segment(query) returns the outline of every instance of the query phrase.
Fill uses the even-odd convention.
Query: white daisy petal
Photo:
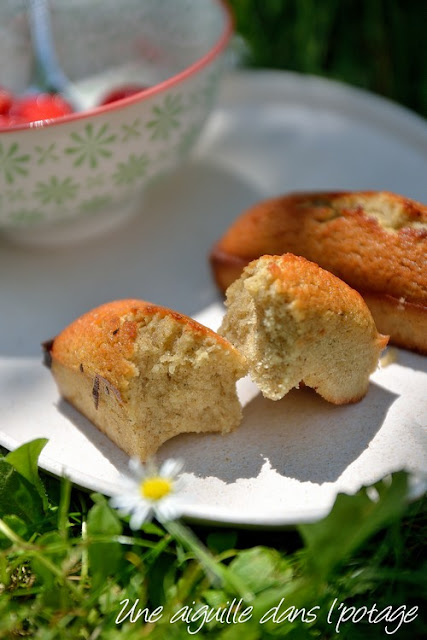
[[[110,505],[115,508],[128,511],[134,507],[136,501],[133,496],[125,495],[121,495],[113,496],[110,500]]]
[[[156,518],[159,522],[163,523],[171,521],[177,519],[178,515],[178,513],[173,510],[168,509],[164,507],[159,507],[159,508],[156,513]]]
[[[109,503],[111,507],[118,509],[123,509],[124,507],[124,503],[127,502],[127,497],[122,495],[117,495],[110,498],[110,499]]]
[[[145,466],[145,473],[144,477],[151,477],[159,475],[159,471],[155,461],[154,458],[150,458],[146,461]]]
[[[174,493],[179,494],[187,484],[187,482],[181,475],[180,477],[175,480],[174,479],[174,483],[173,487]]]
[[[177,501],[172,499],[161,501],[155,508],[156,512],[156,516],[160,521],[165,520],[171,520],[175,519],[181,515],[181,510]]]
[[[183,465],[181,460],[168,459],[162,465],[160,469],[155,465],[154,460],[149,460],[144,466],[138,458],[131,458],[129,465],[131,476],[121,476],[117,494],[110,499],[110,505],[118,510],[121,515],[130,515],[130,520],[129,524],[132,529],[139,529],[144,522],[150,520],[154,514],[159,521],[163,521],[175,519],[181,515],[183,502],[181,492],[185,483],[180,475]]]
[[[139,479],[138,481],[135,477],[125,476],[121,476],[119,480],[119,485],[122,490],[126,487],[126,488],[130,490],[135,487],[139,486]]]
[[[129,461],[128,465],[130,470],[134,476],[135,476],[139,479],[142,479],[145,475],[145,468],[143,464],[141,463],[140,459],[136,457],[132,457]]]
[[[159,471],[159,475],[163,477],[173,478],[177,477],[182,470],[184,465],[183,461],[179,459],[167,459],[162,465]]]
[[[152,509],[147,505],[143,507],[139,507],[132,515],[129,524],[130,527],[134,530],[140,529],[143,523],[151,520],[152,513]]]

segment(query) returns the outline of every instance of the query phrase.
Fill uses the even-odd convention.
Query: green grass
[[[319,75],[343,81],[369,90],[390,98],[416,111],[423,116],[427,117],[427,48],[425,44],[425,26],[427,22],[427,3],[423,0],[229,0],[235,16],[237,30],[247,43],[249,54],[245,62],[250,66],[291,70],[299,72]]]
[[[129,529],[126,518],[120,518],[103,495],[81,492],[68,483],[37,472],[37,458],[46,441],[37,440],[0,459],[0,638],[69,639],[101,640],[148,638],[156,640],[196,637],[224,640],[249,640],[350,638],[354,640],[387,637],[385,626],[392,637],[421,639],[427,632],[426,621],[418,610],[414,620],[402,623],[402,615],[425,603],[427,564],[423,556],[427,516],[425,500],[407,501],[407,476],[402,471],[376,484],[374,494],[363,489],[354,496],[339,495],[330,515],[318,523],[301,525],[290,531],[252,531],[199,527],[189,528],[179,522],[145,525],[137,533]],[[374,607],[385,616],[389,606],[389,621],[342,622],[338,627],[341,602],[346,607]],[[223,619],[207,622],[208,612],[223,612]],[[232,612],[225,613],[232,602],[236,618],[231,625]],[[239,623],[238,617],[246,607],[252,607]],[[329,624],[326,615],[335,601]],[[130,620],[130,609],[135,602],[134,619]]]

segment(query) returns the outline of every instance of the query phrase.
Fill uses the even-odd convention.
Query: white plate
[[[203,319],[216,328],[222,309],[210,275],[207,257],[210,247],[242,209],[266,196],[299,189],[387,189],[427,202],[427,128],[424,121],[404,109],[373,96],[332,82],[280,72],[238,72],[227,79],[217,108],[191,162],[147,194],[142,215],[110,234],[84,244],[46,249],[15,247],[0,241],[0,443],[11,449],[37,436],[50,438],[41,458],[41,466],[58,475],[65,473],[78,485],[110,494],[127,465],[127,457],[59,397],[49,371],[41,366],[40,342],[54,335],[79,314],[103,302],[117,298],[140,297],[193,315],[207,306]],[[355,405],[340,408],[330,405],[308,390],[293,392],[277,403],[262,399],[246,379],[238,387],[245,406],[243,423],[232,435],[184,435],[166,443],[159,452],[159,459],[176,455],[185,459],[188,482],[188,517],[206,521],[263,526],[285,525],[317,518],[328,511],[338,490],[352,492],[400,467],[419,472],[426,467],[426,358],[400,350],[395,363],[374,373],[367,398]]]

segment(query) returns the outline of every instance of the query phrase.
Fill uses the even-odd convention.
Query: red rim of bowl
[[[216,43],[206,54],[178,73],[157,84],[150,88],[144,89],[137,93],[108,104],[94,107],[93,108],[48,120],[42,120],[21,124],[0,127],[0,133],[4,133],[24,130],[29,129],[41,129],[89,117],[99,113],[105,113],[116,110],[128,105],[138,102],[142,99],[149,98],[181,82],[196,73],[207,65],[218,56],[219,56],[226,47],[232,35],[234,27],[234,20],[232,12],[226,0],[213,0],[223,9],[225,20],[225,27],[219,39]]]

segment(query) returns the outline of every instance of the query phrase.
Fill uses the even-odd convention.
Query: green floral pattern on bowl
[[[123,202],[136,201],[147,183],[172,169],[188,154],[198,138],[216,95],[222,64],[221,58],[217,58],[214,62],[166,89],[142,100],[104,112],[90,113],[74,120],[30,129],[6,131],[0,135],[0,227],[4,229],[28,228],[60,222],[74,217],[91,215]]]

